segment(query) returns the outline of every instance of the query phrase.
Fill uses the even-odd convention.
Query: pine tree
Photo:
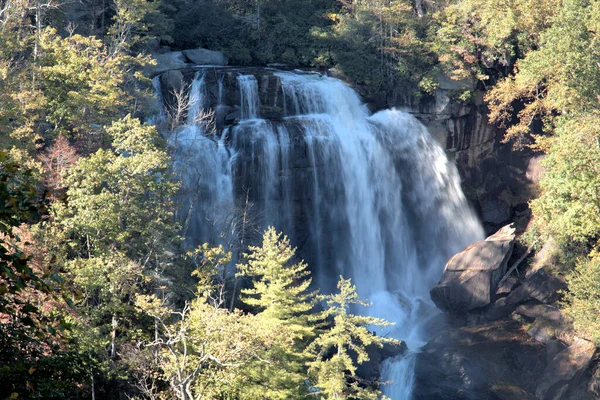
[[[276,232],[272,226],[264,233],[262,247],[250,247],[250,252],[247,256],[247,262],[238,266],[240,274],[253,279],[253,288],[242,290],[242,302],[259,310],[257,317],[261,322],[262,329],[273,333],[277,339],[271,348],[265,351],[261,357],[264,361],[257,361],[248,367],[247,383],[242,392],[242,398],[296,399],[305,397],[308,388],[305,383],[307,377],[305,364],[307,360],[305,349],[308,341],[315,336],[316,325],[309,313],[315,304],[315,294],[308,290],[311,282],[306,264],[302,262],[291,262],[296,252],[290,245],[288,238]]]
[[[321,398],[336,399],[342,398],[371,399],[382,399],[382,393],[377,389],[361,384],[360,380],[356,375],[357,365],[369,360],[366,346],[375,345],[381,347],[386,343],[398,343],[395,339],[380,337],[369,331],[368,327],[373,326],[386,327],[394,324],[378,318],[357,315],[350,313],[350,308],[355,305],[364,306],[370,306],[368,302],[361,300],[356,292],[356,287],[348,280],[340,276],[338,284],[339,293],[321,297],[326,301],[327,307],[324,315],[333,319],[333,326],[329,329],[324,331],[311,345],[309,349],[315,356],[314,361],[310,362],[309,372],[313,385],[320,390]],[[356,353],[356,363],[349,351]]]

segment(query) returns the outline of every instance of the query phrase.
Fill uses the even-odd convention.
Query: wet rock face
[[[440,283],[431,290],[431,297],[434,302],[441,310],[456,313],[464,313],[489,305],[493,300],[499,283],[506,272],[508,261],[511,257],[515,239],[513,227],[507,226],[485,240],[474,243],[461,252],[452,257],[446,265]]]
[[[527,204],[533,189],[539,180],[541,167],[539,165],[540,157],[527,148],[514,148],[512,143],[502,143],[503,130],[491,124],[488,119],[488,109],[483,99],[483,91],[470,81],[454,81],[442,76],[438,76],[439,87],[433,95],[417,98],[406,95],[406,91],[399,88],[384,96],[371,95],[372,108],[396,107],[408,110],[419,119],[446,150],[449,156],[455,159],[463,182],[465,193],[482,219],[488,233],[492,233],[514,218],[526,214]],[[469,90],[471,94],[470,99],[461,100],[459,96]],[[533,130],[541,130],[536,125]]]
[[[280,78],[274,74],[274,70],[259,68],[230,68],[213,67],[215,68],[203,68],[204,91],[202,108],[208,110],[214,110],[214,116],[217,129],[221,130],[227,126],[236,124],[242,117],[241,106],[241,95],[238,76],[252,76],[256,82],[260,99],[260,106],[258,110],[258,117],[274,121],[279,120],[289,114],[291,108],[290,104],[285,105]],[[183,90],[185,102],[188,93],[199,69],[189,66],[179,70],[168,71],[160,75],[161,90],[167,109],[173,110],[177,108],[177,94]]]

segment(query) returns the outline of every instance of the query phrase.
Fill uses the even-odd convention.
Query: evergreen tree
[[[293,262],[295,251],[290,245],[288,238],[277,232],[271,227],[264,233],[262,247],[251,246],[246,263],[238,265],[241,275],[253,279],[252,288],[242,290],[241,300],[246,304],[258,310],[257,317],[263,330],[272,334],[276,339],[273,345],[260,356],[263,361],[253,363],[246,369],[248,382],[243,386],[241,398],[256,399],[290,399],[305,398],[308,389],[305,383],[307,378],[305,364],[308,358],[304,351],[307,344],[315,335],[316,327],[314,319],[309,313],[315,304],[315,294],[308,290],[311,282],[305,262]]]
[[[181,311],[175,311],[166,306],[168,302],[155,295],[138,295],[135,303],[142,312],[154,318],[157,322],[158,332],[155,340],[147,346],[160,349],[156,356],[156,365],[145,374],[143,381],[147,382],[149,377],[155,376],[158,368],[161,373],[162,380],[169,383],[171,395],[181,400],[224,398],[243,398],[240,394],[247,380],[245,366],[255,360],[259,360],[262,349],[271,347],[274,342],[270,332],[264,329],[261,320],[252,314],[246,314],[238,310],[229,311],[225,306],[223,271],[231,259],[231,252],[225,252],[222,246],[212,247],[205,244],[191,254],[195,256],[201,256],[202,260],[192,275],[198,278],[196,296],[191,302],[187,302]],[[145,386],[147,391],[157,386]]]
[[[356,292],[356,287],[349,281],[340,276],[338,284],[338,293],[321,297],[327,305],[324,315],[333,319],[331,328],[322,332],[309,347],[315,359],[309,363],[311,380],[312,384],[320,390],[319,394],[321,398],[334,399],[348,398],[355,399],[378,399],[383,398],[381,392],[372,386],[372,381],[364,385],[356,375],[357,365],[370,360],[366,348],[372,344],[381,347],[386,343],[398,343],[395,339],[380,337],[369,331],[370,327],[378,326],[385,327],[393,324],[381,319],[367,316],[356,315],[351,313],[351,306],[369,306],[368,302],[361,300]]]

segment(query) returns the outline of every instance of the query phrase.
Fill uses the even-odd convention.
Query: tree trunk
[[[420,18],[424,16],[424,9],[423,0],[415,0],[415,6],[417,13],[418,17]]]
[[[92,400],[95,400],[95,389],[94,376],[92,372],[91,377],[91,384]]]
[[[116,357],[116,331],[118,324],[118,322],[116,314],[113,314],[112,319],[112,328],[111,337],[110,354],[110,358],[113,359]]]

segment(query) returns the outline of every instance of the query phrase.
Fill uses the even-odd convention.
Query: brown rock
[[[564,282],[548,273],[544,269],[540,269],[526,279],[523,284],[513,291],[507,298],[507,304],[518,304],[531,299],[535,299],[542,303],[550,303],[557,299],[558,291],[566,287]]]
[[[440,283],[430,291],[433,302],[442,310],[457,313],[462,313],[488,305],[492,302],[499,282],[506,271],[508,261],[512,253],[515,238],[514,229],[510,226],[505,226],[496,233],[485,240],[474,243],[461,252],[453,256],[446,265]]]
[[[545,369],[537,387],[535,393],[537,398],[541,400],[559,400],[564,393],[568,390],[570,384],[576,383],[577,378],[588,366],[596,349],[593,343],[580,338],[576,338],[573,344],[566,349],[557,354]]]

